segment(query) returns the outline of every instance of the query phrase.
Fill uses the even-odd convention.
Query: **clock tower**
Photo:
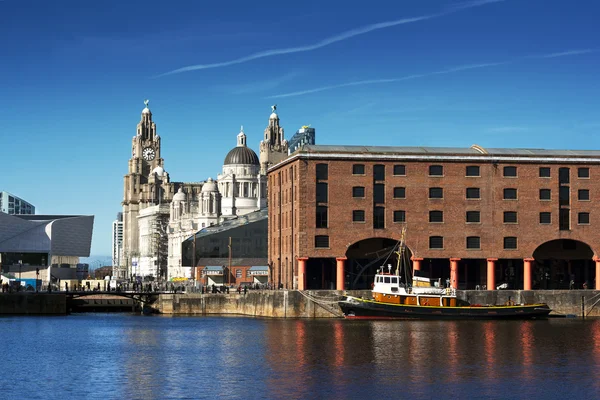
[[[149,101],[145,100],[145,106],[141,114],[141,120],[138,124],[136,135],[132,140],[132,150],[131,157],[128,162],[128,172],[124,179],[123,218],[123,258],[125,262],[130,262],[139,255],[139,242],[138,217],[141,210],[149,206],[159,204],[169,196],[170,188],[168,175],[164,170],[164,161],[161,157],[161,140],[156,131],[156,125],[152,120],[152,114],[148,106]]]

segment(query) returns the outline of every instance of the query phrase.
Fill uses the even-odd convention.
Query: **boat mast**
[[[400,274],[400,265],[403,260],[403,256],[405,251],[405,242],[406,226],[403,226],[401,232],[398,251],[394,252],[397,256],[397,263],[396,268],[395,275],[399,276]]]

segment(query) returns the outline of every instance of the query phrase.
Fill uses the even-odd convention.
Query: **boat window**
[[[392,277],[392,281],[391,279],[392,284],[397,284],[398,282],[396,277]]]
[[[393,287],[395,286],[391,287],[391,291],[393,292],[397,292],[398,291],[398,287]]]
[[[390,277],[384,277],[384,283],[390,283]]]

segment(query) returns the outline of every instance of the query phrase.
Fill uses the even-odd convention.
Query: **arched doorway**
[[[397,255],[393,252],[398,250],[399,241],[395,239],[383,238],[368,238],[357,242],[348,247],[346,254],[347,259],[345,269],[345,284],[347,289],[357,290],[362,289],[370,289],[377,269],[391,265],[392,270],[395,270],[397,263]],[[404,254],[404,260],[408,263],[412,254],[410,250],[406,246]]]
[[[535,263],[532,269],[532,289],[572,289],[593,288],[595,278],[595,265],[593,261],[594,252],[588,244],[580,241],[568,239],[556,239],[544,243],[534,250],[533,256]]]

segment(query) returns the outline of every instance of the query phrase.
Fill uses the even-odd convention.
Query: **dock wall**
[[[67,314],[67,303],[65,294],[55,293],[2,293],[0,296],[0,315],[63,315]]]
[[[297,291],[280,290],[276,291],[250,291],[246,295],[234,293],[226,294],[161,294],[154,306],[161,314],[200,315],[241,315],[257,317],[284,318],[339,318],[342,314],[335,301],[345,293],[353,296],[371,298],[371,291]],[[537,291],[522,291],[504,290],[502,291],[457,291],[457,296],[473,304],[504,304],[510,301],[517,303],[547,303],[553,311],[552,315],[567,315],[572,314],[580,317],[582,313],[582,296],[584,301],[586,315],[590,317],[600,317],[600,303],[592,308],[593,303],[600,298],[600,291],[589,290]]]

